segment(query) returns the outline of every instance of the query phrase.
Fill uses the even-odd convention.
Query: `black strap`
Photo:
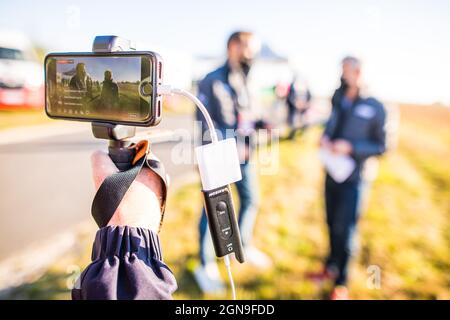
[[[104,227],[108,224],[121,202],[125,194],[141,170],[147,159],[146,154],[133,166],[129,170],[118,172],[107,177],[103,182],[95,195],[92,205],[91,212],[94,219],[99,227],[100,228]]]

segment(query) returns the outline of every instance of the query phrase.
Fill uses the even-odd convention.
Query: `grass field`
[[[51,123],[52,120],[47,117],[44,110],[43,106],[41,110],[20,110],[10,111],[0,110],[0,130],[17,127],[23,127],[40,124]],[[166,99],[163,105],[163,114],[166,115],[177,114],[175,115],[192,113],[194,109],[192,105],[189,101],[185,99],[181,99],[170,97],[170,99]]]
[[[42,110],[34,110],[12,111],[0,111],[0,130],[15,127],[21,127],[26,126],[46,123],[51,121],[46,115],[43,108]]]
[[[352,299],[450,299],[450,172],[447,160],[450,156],[450,108],[436,107],[400,106],[401,122],[398,138],[398,146],[381,159],[378,177],[372,186],[367,208],[360,221],[359,236],[360,249],[353,260],[350,286]],[[327,286],[319,287],[305,278],[306,273],[320,269],[323,259],[327,252],[327,242],[322,199],[323,173],[317,158],[317,143],[321,130],[317,128],[309,131],[300,139],[294,142],[283,142],[280,146],[280,168],[277,175],[260,177],[263,206],[260,211],[255,232],[255,244],[269,254],[275,262],[273,270],[261,272],[247,265],[233,264],[235,280],[238,285],[238,297],[245,299],[320,299],[326,296]],[[201,204],[199,184],[184,186],[170,196],[164,229],[161,234],[165,258],[178,280],[180,286],[174,298],[199,299],[203,298],[188,270],[195,267],[198,247],[197,225]],[[72,279],[70,265],[85,266],[89,260],[91,235],[82,239],[86,249],[73,253],[57,263],[41,278],[30,284],[18,288],[11,294],[11,298],[48,298],[59,299],[70,298],[66,283]],[[374,267],[381,271],[381,284],[379,288],[370,287],[370,274]],[[221,267],[224,277],[226,271]]]

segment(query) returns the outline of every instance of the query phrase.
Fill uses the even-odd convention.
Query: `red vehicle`
[[[0,110],[35,109],[44,107],[44,85],[43,80],[44,78],[42,65],[39,63],[31,43],[27,38],[20,34],[0,31]]]

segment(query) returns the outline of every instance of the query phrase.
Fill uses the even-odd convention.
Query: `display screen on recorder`
[[[149,82],[150,68],[149,60],[138,56],[115,57],[101,56],[84,56],[72,57],[52,57],[47,63],[47,99],[50,113],[57,116],[79,118],[130,121],[143,121],[149,114],[149,104],[151,100],[141,94],[140,83],[147,78]]]

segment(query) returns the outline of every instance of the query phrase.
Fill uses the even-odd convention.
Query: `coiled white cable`
[[[210,132],[211,138],[212,143],[217,143],[218,141],[217,133],[215,130],[214,124],[206,108],[200,100],[196,96],[185,90],[176,88],[172,88],[171,86],[163,85],[159,85],[158,88],[158,94],[165,95],[170,95],[177,94],[186,97],[192,101],[200,110],[205,118]]]

